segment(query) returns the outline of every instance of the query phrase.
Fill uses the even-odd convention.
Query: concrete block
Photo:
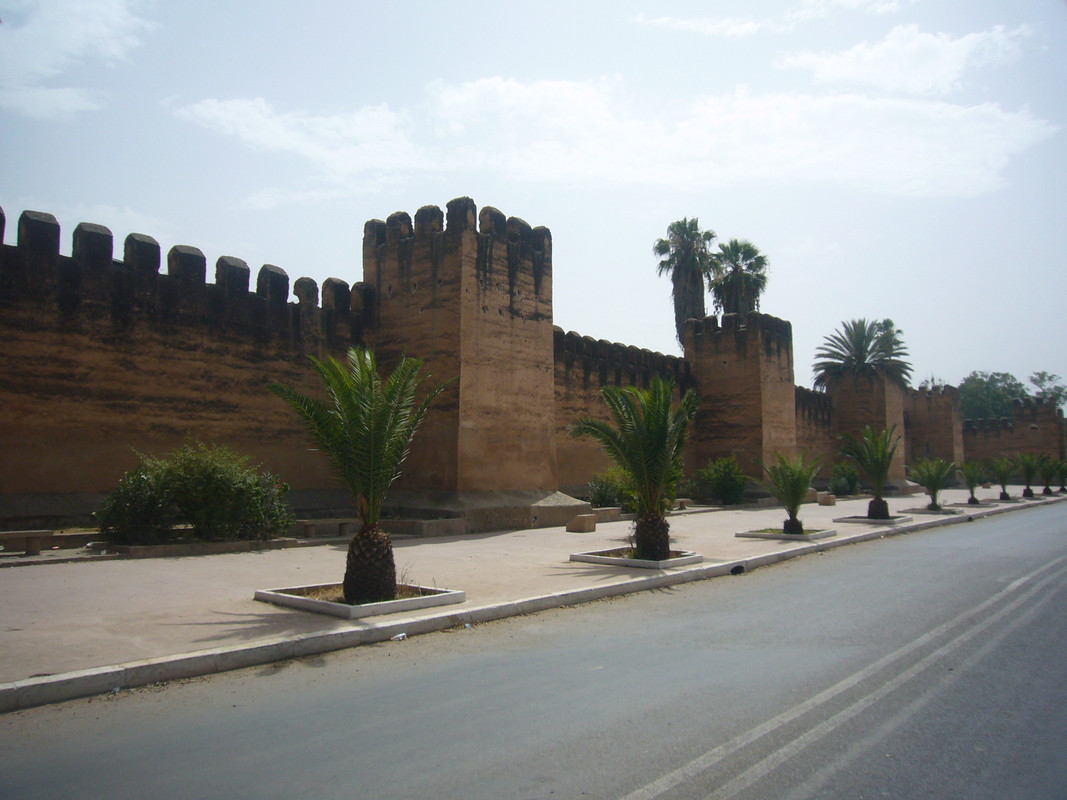
[[[578,514],[566,526],[567,532],[593,532],[596,530],[597,514]]]
[[[836,505],[836,495],[829,492],[819,492],[817,496],[817,501],[820,506],[832,506]]]

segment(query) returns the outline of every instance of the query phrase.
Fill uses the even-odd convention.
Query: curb
[[[971,521],[1003,513],[1044,506],[1067,501],[1066,495],[888,527],[876,527],[845,538],[816,540],[783,551],[734,560],[702,564],[650,575],[626,578],[599,585],[501,603],[414,617],[397,619],[359,629],[319,632],[261,640],[251,644],[227,646],[15,681],[0,684],[0,713],[186,678],[190,678],[387,641],[401,633],[411,636],[496,620],[723,576],[743,573],[791,559],[844,546]]]

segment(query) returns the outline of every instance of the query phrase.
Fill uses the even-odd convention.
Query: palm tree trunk
[[[869,501],[868,512],[868,519],[886,520],[890,518],[889,510],[887,501],[881,498],[876,498]]]
[[[353,537],[348,548],[343,586],[343,593],[346,602],[354,604],[377,602],[396,599],[396,572],[393,551],[388,535],[376,525],[368,528],[361,528]]]
[[[636,520],[634,532],[635,558],[644,560],[659,561],[668,559],[670,555],[669,532],[669,524],[664,517],[654,514],[650,514]]]

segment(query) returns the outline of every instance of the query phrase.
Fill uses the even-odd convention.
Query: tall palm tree
[[[667,238],[657,239],[652,250],[660,258],[656,274],[670,276],[672,281],[672,294],[675,317],[676,334],[679,344],[683,344],[685,322],[689,319],[702,319],[706,316],[705,296],[705,280],[711,273],[711,255],[709,249],[717,234],[710,230],[701,230],[697,218],[684,218],[669,224]]]
[[[352,494],[361,523],[348,548],[343,586],[346,603],[365,603],[393,599],[396,595],[396,573],[391,541],[379,525],[387,492],[401,474],[401,466],[409,451],[409,445],[428,408],[447,383],[430,389],[420,404],[415,400],[423,380],[418,375],[422,362],[404,356],[390,376],[382,380],[372,351],[360,348],[349,349],[346,363],[330,356],[324,360],[310,359],[326,390],[326,402],[298,392],[294,388],[275,383],[267,388],[287,402],[305,422],[311,436],[328,456],[335,475]]]
[[[726,313],[746,313],[758,310],[760,296],[766,288],[768,259],[751,242],[734,238],[725,244],[720,243],[718,252],[711,255],[712,272],[709,282],[716,308]]]
[[[880,373],[906,388],[913,367],[906,359],[908,352],[892,320],[872,321],[858,319],[843,322],[840,330],[827,337],[816,352],[814,385],[818,388],[825,388],[831,383],[846,377],[872,377]]]
[[[853,460],[866,476],[875,496],[868,505],[868,519],[890,519],[888,505],[883,496],[884,489],[900,437],[895,435],[895,424],[887,430],[877,431],[868,424],[863,430],[860,438],[849,435],[843,436],[842,454]]]
[[[687,391],[676,408],[673,404],[674,381],[655,377],[648,388],[604,386],[601,393],[615,424],[587,417],[578,419],[571,427],[572,437],[591,436],[631,479],[635,506],[634,542],[636,558],[658,561],[669,558],[669,525],[665,518],[676,483],[682,476],[682,454],[690,423],[695,415],[699,399],[694,390]]]

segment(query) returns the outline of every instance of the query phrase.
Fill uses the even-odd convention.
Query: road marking
[[[992,606],[1018,591],[1035,578],[1067,561],[1067,556],[1063,556],[1017,579],[978,606],[935,628],[904,646],[890,653],[820,693],[727,742],[712,749],[682,766],[624,796],[621,800],[652,800],[702,773],[743,748],[825,704],[837,696],[875,675],[882,670],[984,612]]]

